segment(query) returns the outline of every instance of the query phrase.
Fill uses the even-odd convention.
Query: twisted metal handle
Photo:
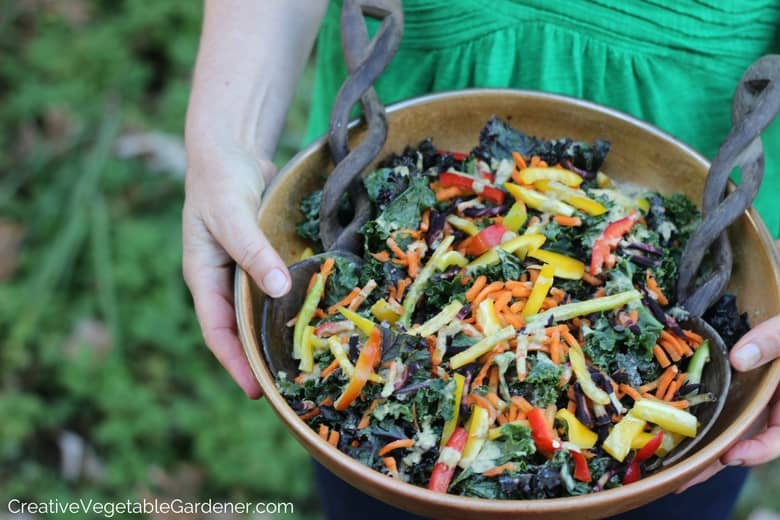
[[[677,298],[692,315],[701,316],[706,310],[724,291],[730,277],[733,264],[733,254],[726,230],[750,205],[758,192],[764,171],[764,157],[760,134],[772,121],[780,109],[780,55],[767,55],[752,64],[744,74],[734,94],[732,110],[732,129],[712,163],[705,185],[702,209],[702,222],[692,234],[682,254],[677,287]],[[708,279],[697,286],[693,286],[705,255],[712,248],[714,270]],[[726,196],[729,174],[737,165],[741,172],[741,183],[735,190]]]
[[[326,250],[360,251],[360,241],[357,232],[370,216],[370,203],[360,178],[361,173],[381,151],[387,136],[387,123],[384,109],[372,85],[390,62],[399,47],[403,29],[403,15],[400,0],[344,0],[341,21],[342,40],[349,76],[341,88],[334,103],[328,137],[331,151],[336,167],[329,176],[323,189],[320,211],[320,236]],[[348,123],[351,110],[358,101],[363,109],[363,116],[368,126],[365,138],[350,152],[347,145]],[[354,218],[346,227],[339,224],[338,213],[343,192],[349,193],[354,207]],[[374,39],[370,41],[364,19],[364,15],[379,19],[382,23]]]

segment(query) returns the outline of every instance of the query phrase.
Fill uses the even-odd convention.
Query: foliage
[[[205,347],[181,273],[180,222],[184,183],[174,174],[152,172],[143,161],[120,160],[112,153],[116,137],[127,130],[181,133],[201,20],[201,2],[13,2],[0,6],[0,86],[0,171],[12,173],[0,175],[0,221],[20,223],[24,229],[24,248],[10,280],[0,280],[0,384],[0,503],[14,497],[29,500],[124,500],[150,496],[234,500],[293,501],[298,514],[314,511],[308,457],[281,425],[266,402],[248,400]],[[76,435],[96,460],[95,469],[67,480],[61,472],[58,440],[66,431]],[[199,476],[185,489],[171,487],[184,468]],[[298,147],[301,126],[285,133]],[[306,113],[300,102],[295,114]]]

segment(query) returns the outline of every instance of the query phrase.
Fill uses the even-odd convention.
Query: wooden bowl
[[[488,500],[436,493],[393,479],[367,467],[326,443],[295,414],[277,389],[259,343],[260,312],[263,295],[244,270],[236,270],[235,297],[238,328],[247,357],[268,401],[285,425],[318,461],[349,484],[396,507],[432,517],[498,519],[531,517],[552,519],[575,510],[578,518],[594,518],[612,515],[643,505],[677,489],[717,459],[746,433],[764,409],[780,380],[780,360],[748,373],[735,373],[724,409],[706,437],[685,458],[631,485],[583,496],[538,500]],[[545,93],[511,90],[476,89],[437,94],[406,101],[388,108],[389,135],[380,158],[431,137],[439,148],[469,152],[476,144],[480,130],[491,115],[498,115],[528,134],[549,138],[564,136],[589,141],[603,137],[613,144],[602,170],[616,179],[636,183],[666,194],[681,192],[700,202],[709,164],[700,154],[654,127],[617,111],[580,100]],[[771,237],[755,210],[751,208],[729,230],[736,258],[729,291],[735,293],[742,311],[747,311],[753,325],[780,313],[780,262]],[[301,218],[297,209],[301,197],[322,186],[324,174],[333,168],[326,142],[322,138],[295,156],[267,189],[259,213],[259,224],[286,262],[293,263],[307,245],[295,235],[295,224]],[[352,124],[351,143],[359,142],[363,127]]]

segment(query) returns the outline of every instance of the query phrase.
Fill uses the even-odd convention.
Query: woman
[[[747,11],[739,0],[620,1],[612,0],[558,2],[497,0],[488,4],[469,0],[414,0],[405,2],[405,35],[400,50],[376,86],[382,101],[388,103],[430,92],[475,86],[524,88],[559,93],[595,101],[651,122],[712,157],[730,128],[730,99],[741,74],[758,56],[780,51],[780,0],[754,0]],[[249,397],[258,398],[261,393],[242,352],[236,333],[231,282],[233,261],[241,265],[268,295],[279,296],[290,290],[290,279],[283,262],[257,227],[255,217],[264,186],[276,173],[271,160],[298,78],[320,28],[317,69],[309,136],[323,134],[335,95],[345,76],[338,27],[340,3],[321,0],[208,0],[187,122],[188,176],[183,218],[184,270],[207,345]],[[688,485],[704,482],[727,465],[737,466],[688,491],[633,512],[635,518],[651,515],[654,507],[698,517],[727,517],[749,467],[780,457],[780,406],[776,392],[763,433],[735,445],[719,462]],[[733,349],[730,360],[737,370],[750,370],[780,356],[780,316],[755,326]],[[780,211],[771,199],[780,190],[780,121],[765,132],[766,176],[755,204],[775,237],[780,230]],[[350,495],[347,500],[325,500],[328,516],[339,517],[370,507],[374,515],[399,517],[393,510],[356,492],[320,469],[321,483],[329,497]]]

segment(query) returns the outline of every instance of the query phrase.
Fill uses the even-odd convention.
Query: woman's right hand
[[[290,289],[290,277],[284,263],[257,225],[257,214],[264,188],[276,172],[271,158],[286,118],[298,78],[308,57],[327,4],[327,0],[207,0],[199,52],[194,75],[186,123],[187,173],[182,225],[184,279],[192,294],[198,319],[208,347],[250,398],[260,397],[261,390],[250,368],[238,338],[233,303],[233,270],[236,263],[246,270],[255,282],[267,294],[280,297]]]

